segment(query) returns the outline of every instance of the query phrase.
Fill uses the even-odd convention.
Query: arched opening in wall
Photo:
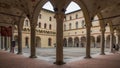
[[[18,46],[18,36],[16,35],[14,36],[15,46]]]
[[[29,42],[29,38],[27,37],[25,37],[25,47],[28,48],[30,47]]]
[[[82,36],[84,37],[81,37],[81,47],[86,47],[86,37]]]
[[[30,28],[30,22],[28,18],[27,17],[24,19],[23,28],[23,29],[26,28]]]
[[[113,39],[113,44],[116,44],[116,38],[114,34]]]
[[[54,60],[55,62],[56,53],[55,48],[56,50],[55,46],[56,48],[56,19],[54,17],[55,15],[52,4],[51,3],[49,0],[45,0],[46,2],[47,3],[43,2],[46,4],[41,3],[44,5],[40,6],[43,8],[40,8],[40,11],[38,15],[38,18],[36,30],[36,41],[35,39],[36,43],[35,42],[36,46],[36,52],[37,56],[45,57],[49,58],[47,59],[43,59],[45,60],[49,60],[48,59],[51,61],[52,60],[53,61]]]
[[[40,15],[40,19],[38,16],[38,23],[40,27],[37,29],[41,29],[40,30],[45,32],[39,32],[37,36],[39,36],[41,39],[41,45],[40,43],[41,48],[47,48],[51,47],[52,48],[56,46],[56,19],[54,18],[55,14],[53,9],[54,9],[50,1],[48,1],[42,6],[42,10],[41,8],[39,15]]]
[[[74,39],[74,47],[79,47],[79,39],[80,38],[76,37]]]
[[[91,36],[91,47],[94,48],[96,47],[95,42],[95,37],[93,36]]]
[[[48,38],[48,46],[51,46],[52,44],[52,39],[50,38]]]
[[[67,45],[67,39],[65,37],[64,39],[63,42],[64,40],[63,45],[65,47],[67,47],[68,43]]]
[[[74,38],[70,37],[68,39],[68,47],[73,47],[74,46],[73,43],[73,39]]]
[[[37,36],[36,39],[36,47],[39,48],[41,47],[41,38]]]
[[[98,48],[102,47],[101,46],[100,44],[101,42],[101,35],[99,35],[98,37],[97,35],[96,46]]]
[[[108,48],[110,48],[110,35],[109,35],[107,36],[106,37],[106,43],[105,47]]]

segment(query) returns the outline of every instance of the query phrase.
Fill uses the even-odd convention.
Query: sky
[[[68,6],[65,13],[69,13],[77,10],[81,8],[74,2],[71,2]],[[54,11],[53,8],[53,7],[50,2],[48,2],[42,7],[49,10]]]

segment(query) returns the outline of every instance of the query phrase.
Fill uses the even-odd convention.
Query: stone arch
[[[41,47],[41,38],[37,36],[36,39],[36,47]]]
[[[63,40],[64,43],[63,44],[64,47],[67,47],[68,43],[67,45],[67,39],[65,37]]]
[[[81,47],[86,47],[86,37],[82,36],[84,37],[81,37]]]
[[[52,38],[48,38],[48,46],[52,46]]]
[[[109,48],[110,46],[110,35],[106,36],[106,47]]]
[[[74,38],[70,37],[68,39],[68,47],[72,47],[73,45],[73,39]]]
[[[79,39],[80,38],[76,37],[74,39],[74,45],[75,47],[79,47]]]
[[[92,35],[90,41],[91,39],[91,47],[96,47],[95,44],[95,37],[93,36]]]
[[[18,43],[18,36],[16,34],[14,37],[15,44],[17,47]]]
[[[101,35],[99,35],[98,37],[97,35],[96,46],[98,48],[102,47],[100,46],[101,40]]]
[[[29,38],[27,37],[25,37],[25,45],[28,49],[29,47]]]

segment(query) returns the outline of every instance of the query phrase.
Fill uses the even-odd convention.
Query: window
[[[39,21],[38,27],[41,28],[41,23]]]
[[[39,14],[38,18],[41,19],[41,14]]]
[[[49,26],[49,29],[51,29],[51,23]]]
[[[70,20],[72,20],[72,17],[70,15]]]
[[[78,27],[78,22],[76,22],[76,30]]]
[[[78,14],[76,14],[76,20],[78,18]]]
[[[45,30],[47,26],[45,22],[44,26]]]
[[[28,20],[25,21],[25,26],[28,26]]]
[[[65,19],[66,22],[66,15],[64,19]]]
[[[69,29],[71,29],[71,22],[69,25]]]
[[[52,21],[52,17],[49,17],[49,21]]]
[[[85,28],[85,23],[83,19],[81,24],[82,28]]]
[[[48,38],[48,46],[51,46],[52,43],[51,40],[52,42],[51,38]]]
[[[64,24],[64,30],[66,30],[66,24]]]

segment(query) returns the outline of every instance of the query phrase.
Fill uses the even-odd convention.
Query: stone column
[[[75,42],[73,38],[72,43],[73,41],[72,47],[75,47]]]
[[[1,48],[1,44],[2,46],[1,41],[1,33],[0,36],[0,50]]]
[[[57,26],[56,25],[57,30],[56,28],[57,32],[56,37],[56,45],[57,43],[56,50],[56,60],[55,64],[60,65],[64,64],[63,59],[63,23],[65,15],[64,12],[58,11],[57,7],[55,10],[56,11],[56,15],[55,15]]]
[[[3,36],[2,38],[3,50],[5,47],[5,43],[4,45],[5,41],[5,36]]]
[[[116,36],[116,44],[119,44],[119,38],[118,34],[114,35]]]
[[[68,47],[68,39],[66,38],[67,43],[66,47]]]
[[[86,39],[87,37],[86,41],[87,39],[86,48],[86,54],[85,58],[91,58],[90,53],[91,42],[90,38],[91,40],[90,34],[91,36],[91,26],[89,25],[87,26],[86,27]]]
[[[104,28],[100,30],[101,32],[101,51],[100,55],[105,55],[104,51],[105,49],[105,34],[104,36],[105,32],[105,28]]]
[[[1,49],[3,49],[3,36],[1,36]]]
[[[36,53],[36,44],[35,46],[36,41],[36,37],[34,36],[36,36],[36,32],[34,31],[36,31],[36,27],[35,22],[34,24],[31,20],[31,41],[30,39],[31,43],[31,47],[30,45],[31,50],[30,53],[31,51],[30,58],[37,58]]]
[[[97,48],[97,37],[95,37],[94,46],[94,48]]]
[[[113,39],[114,33],[111,33],[110,38],[110,52],[113,52]]]
[[[7,45],[7,36],[4,36],[4,44],[5,50],[8,50]]]
[[[81,36],[79,39],[79,47],[81,47]]]
[[[22,54],[22,26],[21,28],[19,24],[18,27],[18,53],[16,54]]]

